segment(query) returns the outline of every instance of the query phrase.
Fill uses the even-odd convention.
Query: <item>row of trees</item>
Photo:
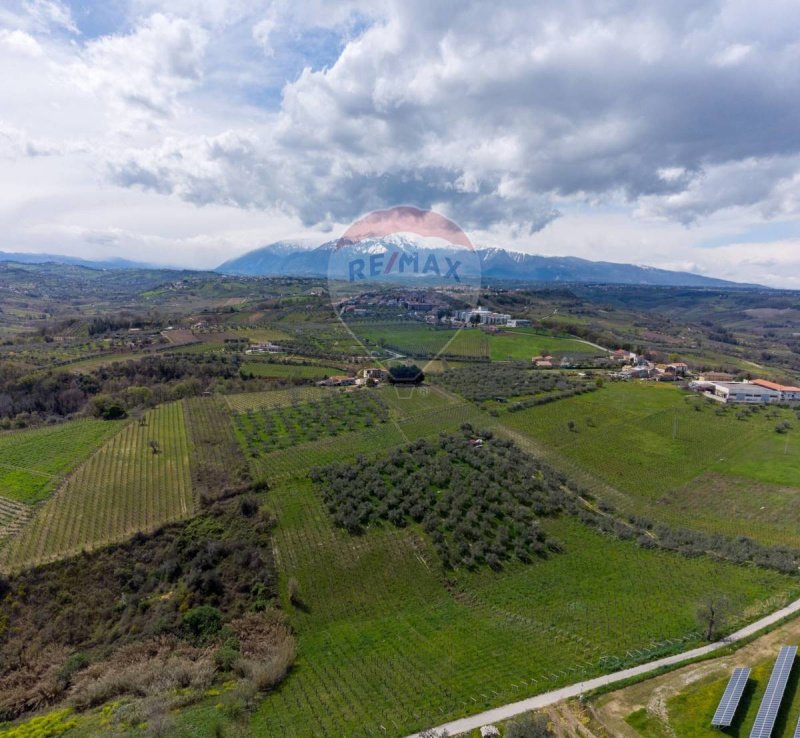
[[[530,395],[544,395],[550,393],[566,393],[566,396],[587,389],[594,388],[594,385],[579,378],[551,371],[536,370],[525,364],[494,364],[463,367],[449,370],[436,378],[437,383],[471,401],[478,402],[500,398],[505,399]]]

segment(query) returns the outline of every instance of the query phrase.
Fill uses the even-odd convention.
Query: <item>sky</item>
[[[3,0],[0,4],[0,250],[74,255],[102,259],[121,257],[165,265],[206,268],[275,240],[302,238],[328,241],[372,209],[403,205],[431,208],[456,221],[477,245],[678,269],[730,279],[800,289],[800,4],[794,0],[484,0],[168,0]]]

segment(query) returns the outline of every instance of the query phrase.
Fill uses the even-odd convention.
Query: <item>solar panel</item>
[[[771,675],[749,738],[770,738],[777,716],[787,683],[797,652],[797,646],[783,646],[780,651]]]
[[[750,674],[751,668],[739,667],[734,670],[720,701],[711,723],[712,727],[730,727],[739,704],[748,679]]]

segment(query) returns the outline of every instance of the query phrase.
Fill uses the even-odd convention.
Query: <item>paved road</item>
[[[678,654],[578,683],[529,698],[438,726],[437,731],[446,730],[451,737],[474,730],[489,724],[503,721],[532,710],[540,709],[570,698],[575,698],[586,692],[655,671],[662,667],[678,665],[713,652],[733,643],[744,639],[792,614],[800,612],[800,599],[783,608],[737,631],[721,641]],[[407,738],[419,738],[421,734],[415,734]]]

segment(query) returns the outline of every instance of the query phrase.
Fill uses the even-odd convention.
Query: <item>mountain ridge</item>
[[[487,247],[475,250],[480,262],[482,277],[486,279],[538,282],[631,284],[637,285],[697,287],[759,288],[760,285],[736,282],[689,272],[673,271],[650,266],[591,260],[568,256],[545,256],[514,251],[500,247]],[[330,258],[337,246],[337,241],[328,241],[315,248],[286,253],[284,241],[258,248],[223,263],[213,270],[224,274],[250,276],[345,277],[339,274],[329,275]],[[437,252],[436,248],[416,245],[409,241],[420,253]],[[376,238],[368,242],[373,254]],[[388,244],[394,248],[398,248],[396,239]],[[357,249],[361,245],[348,245]]]

